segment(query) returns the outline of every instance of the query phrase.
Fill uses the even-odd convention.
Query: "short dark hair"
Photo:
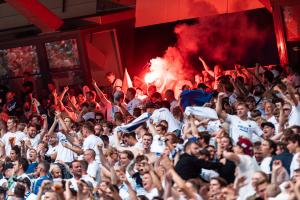
[[[261,111],[257,110],[253,110],[251,113],[251,117],[253,118],[260,117],[262,115]]]
[[[274,141],[269,139],[265,139],[266,143],[267,141],[269,145],[272,150],[271,154],[274,155],[276,154],[277,146],[277,145]]]
[[[138,117],[142,114],[142,110],[139,108],[137,107],[133,109],[133,115],[134,117]]]
[[[136,133],[134,132],[130,132],[125,134],[124,133],[124,137],[131,137],[136,138]]]
[[[187,144],[184,145],[184,151],[187,151],[185,150],[193,144],[196,144],[198,146],[200,145],[196,142],[198,141],[189,141],[185,143]]]
[[[163,131],[167,132],[167,127],[162,124],[158,124],[157,126],[156,124],[156,127],[160,127],[162,130]]]
[[[138,163],[144,160],[148,161],[149,160],[147,156],[143,155],[139,155],[135,158],[135,162]]]
[[[77,162],[80,162],[81,165],[84,170],[87,170],[88,168],[88,162],[84,160],[81,160]]]
[[[162,99],[162,97],[160,93],[158,92],[154,92],[151,97],[151,98]]]
[[[263,75],[267,80],[268,82],[272,83],[274,79],[274,75],[270,70],[266,70]]]
[[[18,123],[19,121],[17,117],[15,116],[9,116],[8,120],[12,120],[14,123]]]
[[[229,82],[227,82],[224,86],[226,91],[230,92],[234,92],[234,86]]]
[[[202,131],[204,132],[199,132],[199,138],[204,140],[205,144],[207,144],[208,146],[211,136],[207,131]]]
[[[289,142],[296,143],[297,141],[299,147],[300,145],[300,135],[296,134],[291,134],[287,136],[286,140]]]
[[[247,108],[248,110],[248,105],[244,102],[238,102],[236,106],[243,106]]]
[[[247,98],[246,96],[245,102],[252,102],[256,103],[256,101],[254,97],[252,96],[248,96]]]
[[[70,164],[70,168],[73,168],[73,164],[76,163],[80,163],[81,165],[81,161],[79,160],[73,160]]]
[[[29,188],[30,190],[31,186],[31,182],[29,178],[25,177],[17,179],[17,182],[20,182],[26,184],[27,188]]]
[[[122,113],[120,112],[116,112],[114,115],[114,119],[117,120],[124,122],[122,121],[124,121],[124,117]]]
[[[164,100],[162,101],[161,102],[161,107],[163,108],[167,108],[169,111],[171,106],[169,101],[165,100]]]
[[[14,196],[18,198],[22,198],[22,199],[24,198],[26,189],[25,186],[19,183],[17,183],[14,188]]]
[[[22,166],[23,171],[26,171],[28,168],[29,164],[27,160],[27,159],[21,157],[21,158],[18,159],[18,164]]]
[[[94,124],[92,122],[88,121],[84,122],[84,124],[82,126],[82,128],[86,128],[89,132],[94,132]]]
[[[21,150],[19,146],[16,145],[12,147],[11,150],[14,150],[17,156],[17,157],[21,157]]]
[[[113,123],[108,121],[104,121],[106,122],[103,122],[102,127],[105,123],[106,125],[110,130],[111,132],[113,129]],[[115,112],[115,114],[116,114],[116,113]]]
[[[174,97],[174,91],[170,89],[168,89],[167,91],[166,89],[165,95],[171,96]]]
[[[152,138],[153,141],[153,135],[149,133],[145,133],[142,137],[148,136]]]
[[[41,165],[42,165],[43,170],[46,172],[48,172],[50,168],[50,164],[46,161],[43,161],[38,164]]]
[[[122,154],[126,154],[128,159],[131,160],[135,159],[134,158],[134,154],[130,151],[128,150],[125,150],[120,153]]]
[[[130,92],[134,97],[136,94],[136,90],[132,87],[131,87],[127,89],[127,92]]]
[[[33,123],[29,123],[27,126],[27,129],[31,127],[33,127],[37,129],[38,131],[38,129],[37,125]]]
[[[219,183],[221,187],[224,187],[228,185],[227,181],[221,177],[215,177],[211,178],[211,180],[215,180],[219,182],[217,183]]]
[[[109,143],[109,137],[106,135],[101,135],[100,137],[104,143],[110,144]]]

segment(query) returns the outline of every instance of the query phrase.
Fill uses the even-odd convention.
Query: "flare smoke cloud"
[[[150,73],[148,73],[148,83],[152,81],[150,77],[157,80],[160,79],[164,79],[163,81],[159,81],[159,87],[164,86],[165,89],[172,88],[170,81],[175,81],[183,79],[191,80],[196,69],[202,69],[201,65],[196,66],[190,63],[191,57],[198,57],[199,55],[205,55],[204,60],[208,58],[215,63],[235,63],[242,60],[248,53],[250,47],[254,45],[258,48],[263,45],[267,35],[265,30],[261,30],[261,27],[251,21],[248,16],[242,13],[234,14],[213,17],[202,18],[192,25],[186,24],[180,24],[176,26],[174,31],[177,36],[177,43],[173,46],[168,48],[163,56],[164,57],[158,57],[151,60]]]

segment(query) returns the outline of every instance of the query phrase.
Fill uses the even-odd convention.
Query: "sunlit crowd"
[[[168,88],[167,84],[163,90],[158,90],[155,84],[148,84],[146,90],[136,86],[125,88],[121,79],[117,78],[113,72],[108,72],[105,77],[110,84],[109,89],[104,89],[94,80],[78,89],[67,85],[60,90],[54,82],[49,82],[46,96],[36,96],[34,83],[25,81],[22,88],[7,88],[1,85],[0,96],[0,128],[1,133],[0,146],[0,199],[51,200],[91,199],[112,200],[231,200],[300,200],[300,75],[287,68],[276,66],[247,68],[236,64],[233,70],[224,71],[220,65],[209,67],[202,57],[198,57],[205,69],[189,80],[190,84],[182,85],[180,95],[175,95],[174,88]]]

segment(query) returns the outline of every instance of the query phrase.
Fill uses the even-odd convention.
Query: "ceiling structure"
[[[37,0],[0,0],[0,31],[4,32],[10,30],[34,25],[39,28],[42,32],[49,32],[57,30],[62,26],[62,22],[68,19],[76,19],[84,17],[85,19],[101,24],[103,17],[115,20],[122,19],[124,12],[125,18],[129,18],[128,11],[130,11],[130,17],[136,19],[136,27],[140,27],[163,23],[172,22],[180,20],[195,18],[226,13],[238,12],[265,7],[270,10],[271,8],[269,0],[209,0],[122,0]],[[112,15],[116,17],[106,17]]]

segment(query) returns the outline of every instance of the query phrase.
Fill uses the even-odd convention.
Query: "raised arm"
[[[208,72],[210,76],[215,77],[215,74],[214,73],[202,58],[199,56],[198,58],[202,64],[206,72]]]
[[[65,86],[63,92],[59,95],[58,100],[61,101],[62,101],[65,95],[69,89],[69,87],[67,86]]]
[[[287,90],[291,100],[293,104],[293,105],[297,106],[299,102],[298,101],[298,100],[295,95],[295,90],[291,83],[286,79],[284,81],[287,87]]]
[[[161,195],[163,192],[163,188],[160,180],[158,176],[155,172],[152,164],[147,163],[146,165],[149,165],[149,174],[150,174],[153,181],[153,183],[158,190]],[[146,166],[145,168],[147,168]]]
[[[97,146],[97,147],[99,151],[99,159],[102,165],[103,166],[108,169],[109,169],[109,165],[108,162],[103,153],[103,143],[99,143]]]
[[[40,133],[40,139],[42,142],[43,138],[48,131],[48,121],[47,116],[48,115],[44,114],[42,115],[41,116],[42,120],[43,118],[43,125],[42,129]]]
[[[95,89],[97,94],[102,102],[106,105],[106,104],[110,104],[111,103],[105,96],[98,86],[95,80],[93,80],[93,85]]]
[[[86,85],[84,85],[82,89],[84,97],[87,99],[87,94],[90,90],[90,88]]]
[[[225,151],[223,153],[223,157],[234,162],[235,164],[239,164],[240,163],[240,159],[238,155],[234,153]]]
[[[39,109],[41,105],[37,99],[36,98],[32,98],[32,106],[34,106],[36,111],[39,116],[40,114],[41,113]],[[32,110],[32,107],[31,108]]]
[[[55,116],[54,121],[49,130],[48,131],[49,136],[50,135],[54,134],[55,129],[58,123],[58,120]]]
[[[230,81],[234,87],[235,90],[238,96],[247,96],[247,94],[244,90],[245,88],[242,89],[243,85],[242,87],[241,85],[236,83],[236,81],[232,78],[230,78]]]
[[[127,150],[131,151],[136,157],[138,154],[138,150],[137,148],[132,146],[130,147],[122,147],[120,144],[119,136],[117,131],[114,131],[113,135],[114,137],[115,144],[115,148],[119,151],[123,151]]]
[[[120,176],[120,180],[127,186],[129,197],[129,199],[134,200],[138,200],[136,193],[133,189],[125,174],[123,172]]]
[[[79,155],[83,154],[84,152],[82,148],[78,146],[76,146],[72,144],[70,144],[66,142],[62,143],[63,147],[67,148],[76,153]]]
[[[169,172],[167,172],[168,174],[180,189],[182,189],[182,190],[189,200],[190,199],[196,199],[196,195],[190,187],[187,187],[186,182],[186,181],[181,178],[177,173],[174,168],[172,163],[168,158],[164,158],[161,162],[161,165]]]
[[[62,128],[65,133],[68,133],[70,131],[68,127],[66,125],[64,121],[61,116],[61,112],[60,111],[56,111],[55,114],[58,120],[58,121]]]
[[[216,111],[218,115],[218,117],[224,120],[227,118],[227,113],[222,110],[222,100],[226,95],[225,93],[221,92],[218,94],[216,106]]]

